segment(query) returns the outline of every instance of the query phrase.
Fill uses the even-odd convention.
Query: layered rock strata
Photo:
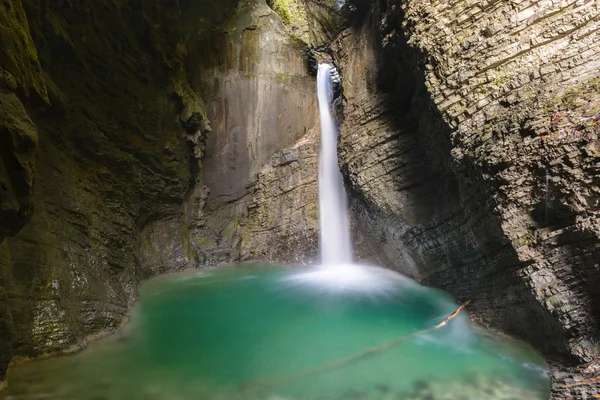
[[[316,256],[317,219],[316,144],[318,122],[314,77],[310,76],[305,46],[262,0],[224,2],[217,7],[185,0],[174,6],[151,0],[125,4],[106,1],[69,5],[10,0],[2,16],[3,42],[0,137],[2,141],[0,234],[0,382],[11,356],[33,357],[76,349],[90,336],[115,329],[125,318],[139,282],[157,273],[249,259],[296,262],[311,262]]]
[[[318,130],[315,78],[310,75],[306,54],[306,46],[287,30],[280,17],[260,0],[239,4],[232,18],[222,25],[199,47],[209,46],[212,55],[196,60],[195,65],[204,71],[198,85],[202,90],[212,131],[206,142],[206,153],[198,176],[178,217],[150,224],[142,234],[142,258],[156,270],[164,271],[189,265],[213,265],[243,260],[258,260],[278,262],[310,262],[316,257],[318,222],[316,139]]]
[[[356,2],[355,7],[367,11],[337,38],[332,46],[343,75],[346,114],[341,139],[342,166],[353,194],[353,208],[358,227],[368,227],[366,234],[382,245],[388,264],[432,286],[443,287],[461,299],[472,299],[473,316],[489,326],[522,337],[553,359],[571,365],[594,360],[598,356],[599,282],[598,167],[598,128],[600,97],[597,72],[600,61],[600,4],[592,1],[554,2],[521,1],[517,2],[472,1],[462,2],[383,1],[369,6]],[[574,375],[555,372],[555,397],[588,396],[595,388],[561,389],[564,381],[573,383]]]
[[[0,382],[11,357],[33,357],[76,349],[90,336],[115,329],[125,319],[138,283],[156,273],[246,258],[290,259],[315,252],[316,219],[316,156],[314,148],[316,109],[313,78],[309,75],[303,45],[286,31],[280,18],[260,1],[227,1],[214,8],[200,2],[165,3],[158,0],[123,2],[40,3],[36,0],[13,0],[2,4],[2,75],[0,91],[0,186]]]
[[[42,3],[37,0],[10,0],[0,4],[0,358],[0,382],[11,355],[34,356],[67,350],[95,334],[120,325],[134,297],[136,284],[155,273],[249,259],[309,263],[316,258],[318,220],[316,171],[318,127],[315,86],[299,35],[319,46],[329,43],[338,31],[339,15],[332,2],[304,0],[306,21],[283,21],[261,1],[227,1],[214,8],[201,1],[182,1],[175,6],[155,0]],[[582,376],[594,376],[598,354],[600,308],[599,225],[599,129],[600,3],[592,1],[357,1],[347,1],[348,27],[331,42],[330,50],[342,73],[345,102],[340,145],[341,164],[349,192],[358,257],[397,269],[429,285],[446,288],[461,300],[472,299],[472,317],[491,327],[526,339],[552,360],[555,398],[585,398],[595,394],[593,385],[561,389],[582,374],[571,367],[590,360]]]

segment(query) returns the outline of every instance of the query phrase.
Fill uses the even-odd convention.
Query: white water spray
[[[400,287],[409,283],[416,284],[403,276],[394,272],[377,267],[353,264],[351,240],[347,214],[347,200],[342,177],[338,164],[337,149],[338,127],[331,114],[331,107],[333,98],[332,75],[336,74],[335,68],[328,64],[319,64],[317,82],[321,132],[321,145],[319,161],[319,189],[321,266],[313,269],[303,269],[285,278],[286,282],[291,285],[316,287],[318,290],[367,294],[371,297],[392,295],[398,292]]]
[[[331,75],[335,70],[330,64],[319,64],[317,80],[319,112],[320,112],[321,144],[319,163],[319,199],[320,221],[320,241],[321,261],[323,265],[335,265],[348,264],[352,262],[352,251],[349,227],[347,215],[347,200],[342,177],[339,170],[337,154],[337,140],[339,133],[337,125],[331,114],[331,106],[333,98],[332,80]]]

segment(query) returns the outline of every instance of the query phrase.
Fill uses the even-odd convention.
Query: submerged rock
[[[426,388],[416,388],[414,392],[402,396],[401,398],[405,400],[465,400],[469,399],[486,400],[535,400],[540,398],[539,392],[533,391],[507,379],[492,379],[481,377],[474,377],[473,379],[460,381],[444,381],[434,380],[428,383]],[[400,397],[389,397],[391,398],[398,398]]]

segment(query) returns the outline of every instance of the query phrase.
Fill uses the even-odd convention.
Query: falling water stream
[[[13,400],[42,399],[73,400],[360,400],[489,400],[512,399],[545,400],[549,395],[549,380],[546,365],[541,357],[523,343],[491,334],[471,326],[464,311],[440,329],[430,330],[457,308],[456,301],[445,292],[422,286],[398,273],[380,268],[353,265],[344,189],[337,162],[337,126],[331,115],[332,87],[330,65],[320,65],[318,73],[318,96],[321,119],[321,149],[319,173],[322,266],[302,267],[256,264],[237,264],[210,270],[195,270],[161,276],[141,285],[139,300],[126,327],[117,334],[94,343],[79,354],[43,360],[11,367],[8,374],[8,389],[0,393],[0,398]]]
[[[352,251],[349,226],[347,215],[347,201],[342,176],[339,169],[337,151],[338,127],[331,113],[333,95],[332,80],[331,75],[335,70],[330,64],[320,64],[318,68],[317,82],[321,135],[320,142],[321,146],[320,152],[318,178],[319,178],[320,241],[321,261],[324,266],[331,265],[348,264],[352,262]]]

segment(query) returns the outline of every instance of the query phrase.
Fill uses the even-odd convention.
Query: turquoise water
[[[456,398],[482,399],[503,398],[498,394],[511,392],[518,399],[548,399],[549,380],[542,358],[519,342],[497,338],[474,329],[469,325],[466,312],[462,312],[446,326],[429,333],[417,335],[390,348],[330,369],[323,366],[420,330],[433,327],[457,308],[457,304],[444,292],[418,286],[406,278],[376,269],[348,284],[335,284],[335,279],[314,279],[307,268],[280,268],[252,265],[218,270],[172,274],[149,281],[140,287],[140,300],[127,327],[117,335],[97,342],[77,355],[23,364],[9,370],[9,389],[0,395],[13,398],[100,399],[323,399],[436,399],[436,392],[456,392]]]

